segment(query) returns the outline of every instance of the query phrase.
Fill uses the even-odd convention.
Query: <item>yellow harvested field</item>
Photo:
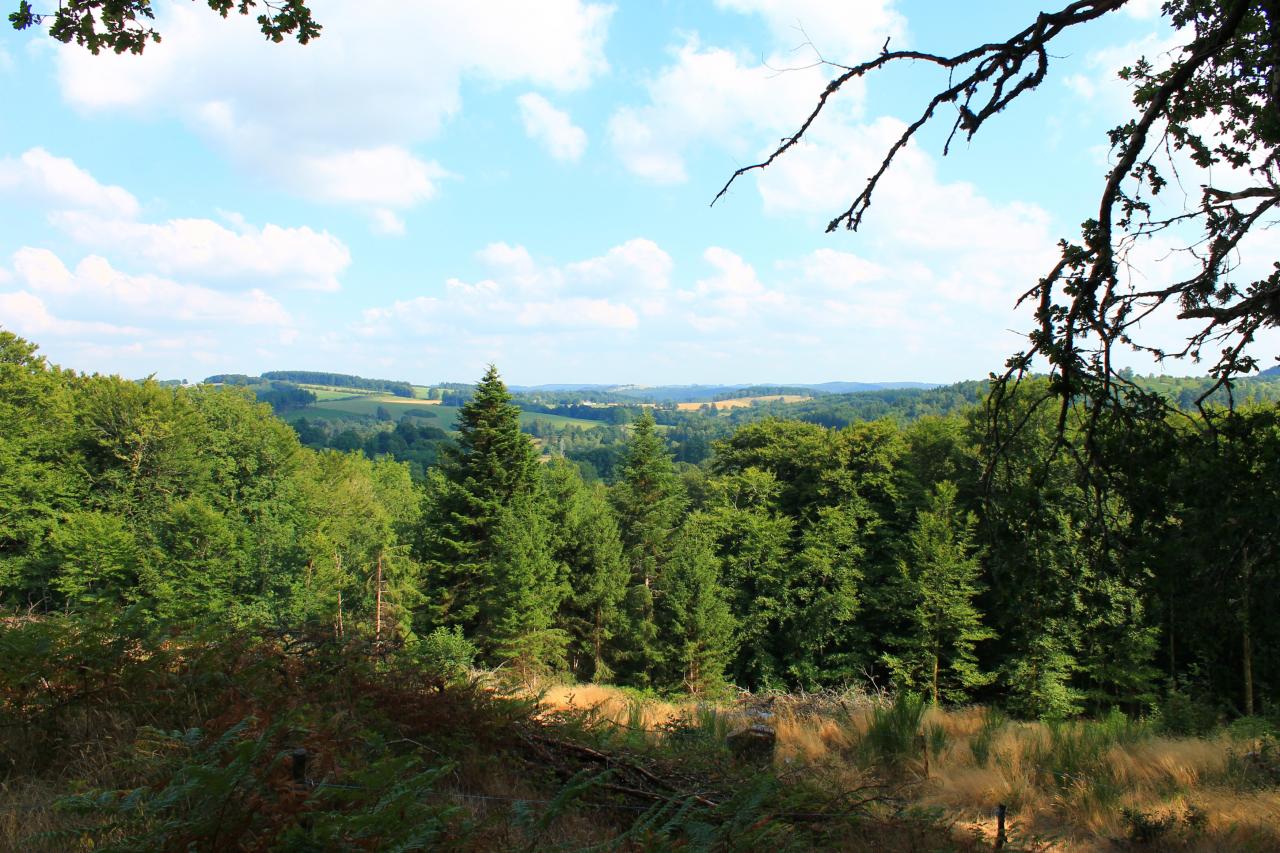
[[[686,402],[677,404],[677,409],[681,411],[696,411],[705,406],[710,406],[717,410],[727,410],[742,407],[748,407],[757,402],[777,402],[792,403],[806,401],[813,398],[802,395],[765,395],[767,396],[746,397],[706,402]]]

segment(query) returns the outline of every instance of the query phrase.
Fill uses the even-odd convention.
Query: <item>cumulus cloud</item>
[[[384,208],[407,208],[437,196],[439,180],[449,174],[436,163],[424,161],[400,146],[382,146],[374,148],[348,150],[330,154],[302,156],[292,164],[288,179],[299,194],[321,201],[380,206]]]
[[[458,333],[458,319],[465,318],[471,335],[565,329],[587,331],[635,329],[639,324],[639,314],[648,310],[644,291],[664,287],[671,267],[671,258],[650,240],[634,239],[615,247],[602,256],[564,265],[539,263],[525,247],[501,242],[490,243],[475,254],[490,275],[473,282],[451,277],[444,284],[440,295],[425,295],[397,301],[391,305],[366,309],[357,328],[364,335],[384,334],[398,327],[417,333]]]
[[[258,288],[242,293],[228,293],[152,275],[131,275],[116,269],[103,257],[88,255],[71,270],[52,250],[24,247],[14,254],[12,264],[16,279],[22,289],[60,305],[62,310],[95,317],[113,316],[190,324],[215,324],[230,323],[240,326],[290,326],[293,320],[280,302]]]
[[[0,158],[0,194],[16,195],[31,201],[93,211],[99,214],[128,218],[136,216],[139,211],[139,203],[133,195],[121,187],[102,184],[68,158],[57,157],[42,148],[36,147],[28,150],[18,157]]]
[[[404,220],[392,211],[384,208],[379,208],[372,211],[371,216],[371,227],[374,232],[386,236],[403,236],[406,232],[406,226]]]
[[[353,326],[355,347],[395,341],[398,352],[427,352],[456,364],[506,363],[533,349],[556,353],[550,361],[574,372],[565,381],[650,381],[662,374],[690,381],[745,379],[756,381],[800,381],[827,378],[947,378],[965,366],[937,366],[936,352],[951,346],[985,362],[1008,354],[1017,338],[990,331],[1008,328],[1010,303],[1007,299],[976,298],[967,288],[993,288],[1007,295],[1017,271],[1004,271],[1005,278],[987,278],[984,269],[951,252],[887,265],[852,252],[825,247],[762,266],[728,247],[712,246],[681,265],[651,240],[637,237],[592,257],[570,262],[547,262],[522,245],[494,242],[475,254],[487,274],[424,284],[422,294],[367,309]],[[894,375],[878,364],[894,352]],[[931,369],[909,362],[912,353],[921,353]]]
[[[672,61],[646,83],[648,102],[642,105],[625,105],[616,110],[609,122],[609,139],[627,170],[656,183],[673,184],[687,180],[687,157],[704,148],[724,149],[737,163],[756,155],[761,140],[792,129],[801,121],[827,83],[828,71],[812,64],[820,56],[837,61],[848,61],[878,52],[886,38],[903,39],[906,25],[889,0],[836,4],[818,0],[716,0],[719,8],[762,17],[775,39],[765,60],[706,44],[693,34],[672,51]],[[846,84],[839,98],[829,108],[832,113],[856,115],[861,108],[864,89],[861,79]]]
[[[533,4],[519,0],[498,0],[483,4],[373,0],[364,3],[320,2],[313,9],[325,28],[323,37],[306,46],[265,43],[252,20],[211,21],[209,10],[181,2],[156,3],[158,26],[165,38],[140,56],[91,55],[73,47],[59,52],[59,78],[64,97],[79,109],[177,115],[210,137],[245,168],[256,168],[311,198],[390,209],[410,206],[433,197],[440,167],[409,152],[411,146],[431,139],[460,108],[462,81],[470,78],[502,84],[519,82],[557,91],[580,90],[608,68],[603,49],[612,7],[583,0],[549,0]],[[357,166],[359,175],[346,172],[342,166]]]
[[[272,279],[306,289],[332,291],[340,288],[338,277],[351,261],[347,246],[328,232],[318,232],[308,227],[286,228],[271,224],[259,227],[245,223],[241,217],[231,217],[234,229],[208,219],[176,219],[160,224],[108,219],[78,211],[53,213],[52,221],[80,243],[106,249],[162,274],[193,275],[208,279]]]
[[[32,148],[17,157],[0,159],[0,197],[11,196],[31,210],[47,209],[48,223],[78,243],[106,252],[126,266],[139,266],[164,275],[181,275],[222,282],[249,281],[278,283],[288,287],[331,291],[340,288],[339,278],[351,262],[349,248],[333,234],[304,226],[252,225],[237,213],[222,213],[223,223],[205,218],[177,218],[159,224],[140,221],[140,206],[134,196],[122,187],[103,184],[70,159],[55,156],[40,148]]]
[[[30,337],[104,335],[137,335],[142,331],[134,327],[121,326],[95,321],[66,320],[54,316],[41,298],[25,290],[0,294],[0,324],[22,335]]]
[[[528,93],[519,97],[517,101],[525,131],[530,138],[540,142],[555,159],[563,161],[575,161],[581,158],[587,146],[587,135],[583,129],[573,124],[568,113],[556,108],[542,94]]]
[[[621,106],[610,119],[608,131],[612,147],[628,170],[655,183],[672,184],[687,180],[686,160],[690,152],[712,144],[740,158],[753,153],[761,137],[801,119],[814,95],[826,83],[820,70],[810,69],[784,74],[723,48],[705,46],[692,37],[674,51],[673,62],[646,83],[649,101],[643,106]]]

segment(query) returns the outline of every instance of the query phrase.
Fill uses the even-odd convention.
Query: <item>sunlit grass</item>
[[[859,778],[870,770],[889,776],[916,805],[944,810],[960,832],[981,832],[994,839],[994,810],[1005,804],[1015,838],[1036,839],[1047,849],[1069,851],[1107,850],[1145,830],[1160,833],[1161,843],[1184,850],[1280,850],[1280,787],[1242,788],[1231,767],[1252,745],[1226,731],[1207,738],[1166,737],[1150,724],[1115,714],[1101,720],[1048,723],[1012,721],[997,711],[978,707],[942,709],[900,699],[889,704],[869,698],[816,701],[777,696],[724,703],[718,710],[720,724],[732,730],[763,719],[778,736],[774,760],[781,767]],[[603,718],[660,739],[663,725],[708,711],[697,703],[654,699],[600,685],[552,687],[544,692],[542,703],[547,709],[593,709]]]

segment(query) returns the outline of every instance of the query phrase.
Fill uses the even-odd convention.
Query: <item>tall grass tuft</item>
[[[873,708],[868,727],[863,737],[861,745],[867,759],[890,765],[895,765],[907,759],[919,756],[921,745],[921,727],[927,705],[921,695],[904,691],[895,696],[893,702],[887,706]]]
[[[983,716],[981,726],[970,740],[969,746],[975,762],[980,767],[986,767],[991,759],[992,747],[997,734],[1003,729],[1008,722],[1008,717],[1000,710],[994,707],[986,709]]]

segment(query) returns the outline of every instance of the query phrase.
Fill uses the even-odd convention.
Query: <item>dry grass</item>
[[[1103,723],[1044,724],[1002,721],[981,708],[930,709],[925,713],[921,732],[938,731],[925,749],[895,771],[916,805],[943,810],[960,834],[995,835],[993,812],[998,804],[1006,804],[1014,837],[1039,843],[1043,849],[1076,852],[1112,850],[1131,836],[1134,812],[1156,821],[1166,816],[1172,824],[1155,849],[1204,850],[1280,850],[1280,789],[1239,790],[1228,777],[1229,755],[1248,748],[1225,734],[1210,738],[1167,738],[1137,724],[1113,728]],[[815,773],[843,775],[851,783],[864,776],[869,766],[860,748],[875,702],[814,704],[772,696],[765,715],[778,736],[774,762],[791,770],[808,765]],[[592,685],[554,687],[545,692],[542,704],[550,709],[594,708],[601,717],[622,724],[650,728],[694,712],[693,703],[640,701],[612,688]],[[759,709],[741,701],[718,708],[731,729],[762,717]],[[1197,828],[1195,814],[1204,815]]]

